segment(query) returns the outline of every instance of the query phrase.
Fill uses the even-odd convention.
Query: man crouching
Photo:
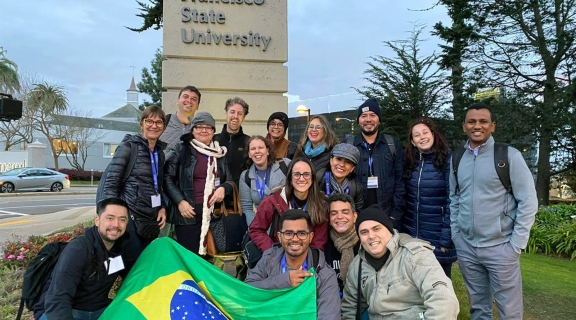
[[[262,258],[244,281],[255,287],[263,289],[279,289],[299,286],[307,277],[316,276],[317,309],[317,319],[340,319],[340,302],[338,285],[335,272],[327,264],[323,253],[319,250],[308,248],[314,235],[312,231],[312,223],[309,215],[301,210],[289,210],[280,217],[278,237],[282,246],[275,245],[264,252]],[[314,268],[314,275],[307,270]]]
[[[355,225],[362,246],[350,266],[344,290],[342,304],[342,319],[359,319],[366,309],[370,318],[379,319],[385,317],[400,319],[456,319],[459,311],[459,304],[453,289],[452,282],[446,275],[434,255],[432,246],[428,243],[397,232],[393,227],[388,215],[379,205],[373,205],[360,212]]]

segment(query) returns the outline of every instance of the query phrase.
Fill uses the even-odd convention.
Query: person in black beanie
[[[289,125],[289,120],[287,114],[283,112],[275,112],[269,116],[268,123],[268,132],[266,138],[272,142],[274,153],[277,159],[287,158],[292,160],[297,147],[297,144],[286,139],[285,137],[287,129]]]
[[[363,210],[358,216],[355,225],[361,245],[358,254],[351,263],[346,279],[343,295],[341,311],[341,319],[359,319],[362,314],[367,311],[369,318],[381,318],[385,316],[392,318],[404,318],[413,317],[423,319],[456,319],[459,311],[459,304],[450,279],[445,274],[433,252],[434,247],[428,243],[399,232],[393,228],[393,221],[388,217],[388,213],[378,205],[371,205]],[[362,290],[360,296],[358,290]]]
[[[360,153],[360,158],[355,170],[357,175],[356,180],[361,183],[364,189],[363,199],[365,207],[376,203],[384,207],[392,206],[389,216],[392,220],[395,229],[400,229],[400,223],[404,210],[405,202],[404,198],[405,192],[403,177],[403,150],[400,142],[396,137],[378,132],[382,117],[380,106],[376,99],[368,99],[358,107],[358,114],[357,121],[362,132],[347,142],[357,147]]]

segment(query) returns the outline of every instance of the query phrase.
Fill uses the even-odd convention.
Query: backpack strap
[[[247,169],[245,175],[245,182],[250,189],[251,187],[251,179],[249,177],[249,169]]]
[[[171,118],[172,114],[167,114],[166,117],[166,122],[164,128],[167,128]]]
[[[513,192],[511,184],[510,175],[510,171],[508,157],[508,145],[503,143],[499,143],[495,142],[494,147],[494,163],[496,171],[501,182],[506,190],[509,194],[513,195]]]
[[[278,161],[280,168],[280,169],[285,176],[287,175],[288,169],[287,165],[286,164],[282,158],[278,160]]]
[[[320,269],[319,258],[319,249],[315,248],[311,248],[313,261],[313,266],[315,270],[315,272],[318,272],[319,267]]]
[[[362,262],[362,258],[360,258],[359,261],[359,265],[357,283],[357,305],[356,320],[361,320],[362,316],[361,305],[362,293],[361,286],[361,282]]]
[[[388,134],[383,134],[385,139],[387,143],[391,153],[394,159],[396,158],[397,150],[396,151],[396,146],[395,144],[392,136]]]
[[[452,155],[452,165],[453,171],[455,178],[456,183],[455,188],[455,194],[459,194],[460,192],[458,177],[458,167],[461,159],[465,151],[465,147],[459,147]]]

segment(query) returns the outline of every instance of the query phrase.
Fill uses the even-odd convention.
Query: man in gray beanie
[[[427,242],[400,233],[392,227],[393,223],[389,217],[390,208],[384,210],[378,205],[372,205],[362,211],[358,216],[355,225],[361,245],[358,254],[351,263],[346,279],[342,302],[342,319],[358,319],[366,310],[370,318],[400,318],[433,319],[456,319],[459,311],[459,304],[450,279],[445,274],[433,252],[433,247]],[[358,290],[362,291],[358,302]]]
[[[378,132],[382,116],[377,100],[369,99],[358,107],[358,115],[357,119],[361,132],[355,137],[346,141],[354,146],[360,151],[360,159],[356,167],[357,180],[361,183],[364,189],[363,195],[366,206],[377,204],[383,207],[393,206],[389,215],[396,229],[399,229],[405,205],[405,189],[403,179],[403,150],[400,142],[396,137]]]

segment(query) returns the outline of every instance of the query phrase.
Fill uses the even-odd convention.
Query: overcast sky
[[[162,45],[162,32],[154,30],[137,33],[128,30],[124,26],[137,27],[141,26],[141,19],[135,16],[138,12],[136,0],[100,0],[96,1],[60,0],[26,1],[0,0],[0,46],[7,50],[6,56],[18,64],[20,71],[65,87],[71,105],[77,108],[91,110],[93,115],[99,117],[126,104],[126,94],[133,72],[131,66],[135,66],[134,76],[138,83],[142,67],[148,67],[156,49]],[[313,101],[320,97],[332,96],[331,111],[355,107],[358,97],[349,93],[353,91],[350,87],[360,87],[364,84],[363,73],[370,56],[392,54],[383,47],[382,41],[406,39],[415,22],[429,26],[424,35],[431,40],[422,48],[425,54],[437,49],[438,39],[429,35],[430,28],[438,21],[448,22],[444,7],[440,7],[425,11],[415,11],[430,7],[435,1],[422,0],[396,1],[370,0],[289,0],[288,9],[289,59],[288,63],[289,89],[288,93],[306,101]],[[313,113],[328,112],[328,106],[316,107]],[[336,103],[340,94],[344,103]],[[140,102],[145,98],[141,93]]]

